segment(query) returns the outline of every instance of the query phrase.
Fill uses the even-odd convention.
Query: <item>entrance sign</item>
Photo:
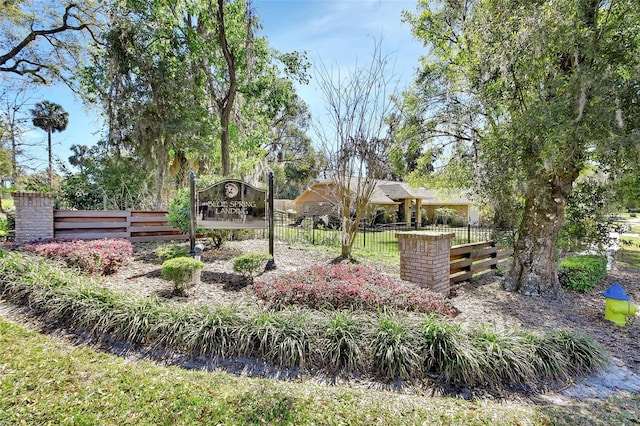
[[[219,182],[198,192],[196,197],[197,213],[197,227],[208,229],[268,229],[267,202],[266,191],[258,189],[242,181],[231,179]]]

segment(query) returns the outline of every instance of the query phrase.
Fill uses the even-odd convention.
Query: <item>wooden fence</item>
[[[450,252],[450,283],[452,284],[471,279],[475,275],[483,274],[496,269],[499,262],[512,255],[512,251],[507,251],[501,250],[497,247],[495,242],[490,241],[488,242],[483,242],[452,246]]]
[[[184,240],[189,238],[188,234],[183,234],[169,225],[166,211],[100,211],[96,210],[84,211],[70,211],[54,210],[54,238],[96,239],[105,238],[126,238],[133,242],[143,242],[163,240]]]

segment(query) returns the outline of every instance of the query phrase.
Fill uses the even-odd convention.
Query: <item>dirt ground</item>
[[[600,294],[615,282],[619,282],[634,303],[640,303],[640,274],[635,270],[618,265],[614,262],[609,273],[602,283],[586,293],[567,292],[559,299],[553,300],[537,297],[526,297],[502,290],[499,277],[487,277],[455,286],[449,298],[460,313],[455,319],[468,325],[486,324],[498,330],[519,327],[533,331],[542,331],[550,329],[568,329],[590,336],[609,350],[612,358],[611,367],[600,375],[586,380],[576,379],[575,386],[566,388],[565,397],[601,397],[620,390],[636,392],[640,391],[640,319],[624,328],[604,319],[605,298]],[[114,291],[145,297],[155,295],[175,304],[254,304],[259,303],[247,282],[233,272],[233,257],[248,251],[268,251],[266,241],[250,240],[228,242],[222,250],[205,250],[202,257],[206,265],[201,276],[201,283],[189,290],[186,296],[175,296],[172,284],[163,279],[160,272],[161,263],[153,253],[155,244],[140,244],[135,247],[133,261],[113,275],[101,278],[100,283]],[[281,273],[333,261],[337,253],[312,250],[276,242],[275,251],[276,270],[265,272],[257,280],[268,280]],[[399,279],[399,266],[365,262],[364,263]],[[0,315],[8,316],[7,309],[0,309]]]

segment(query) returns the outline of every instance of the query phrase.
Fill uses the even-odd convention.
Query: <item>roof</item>
[[[398,204],[405,199],[420,199],[423,205],[462,204],[472,204],[471,200],[462,191],[449,193],[441,190],[427,189],[423,187],[412,187],[408,182],[382,180],[378,180],[370,199],[371,204],[388,205]],[[313,183],[305,192],[311,190],[315,187],[326,186],[335,184],[335,180],[331,179],[322,179]],[[297,203],[298,199],[302,197],[302,194],[293,201]],[[352,183],[358,179],[353,179]]]

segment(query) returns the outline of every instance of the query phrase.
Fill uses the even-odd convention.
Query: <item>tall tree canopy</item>
[[[629,165],[637,164],[640,144],[640,2],[633,0],[419,0],[416,13],[404,15],[412,25],[415,36],[424,42],[429,52],[423,59],[416,92],[409,97],[407,117],[398,126],[417,126],[429,143],[427,163],[433,163],[440,174],[452,178],[459,184],[471,184],[499,211],[510,211],[503,217],[518,218],[513,266],[504,287],[529,295],[560,294],[554,247],[563,219],[565,206],[580,173],[587,165],[595,163],[613,178],[625,172]]]
[[[84,0],[79,3],[57,0],[51,1],[14,0],[0,2],[0,72],[30,77],[34,82],[47,83],[54,79],[63,78],[68,84],[77,67],[87,42],[86,37],[95,38],[97,29],[96,22],[99,7],[96,2]]]
[[[256,164],[265,158],[267,148],[282,138],[297,134],[292,128],[303,125],[306,107],[295,94],[293,82],[305,78],[306,63],[304,55],[280,53],[270,49],[265,38],[253,36],[258,23],[247,2],[240,0],[214,2],[197,0],[171,2],[147,1],[115,3],[104,48],[96,55],[95,64],[84,71],[87,92],[103,103],[109,122],[109,142],[116,150],[121,149],[152,160],[147,167],[157,170],[157,204],[163,204],[162,192],[168,170],[186,178],[188,169],[196,169],[201,174],[234,174],[243,178],[256,169]]]

